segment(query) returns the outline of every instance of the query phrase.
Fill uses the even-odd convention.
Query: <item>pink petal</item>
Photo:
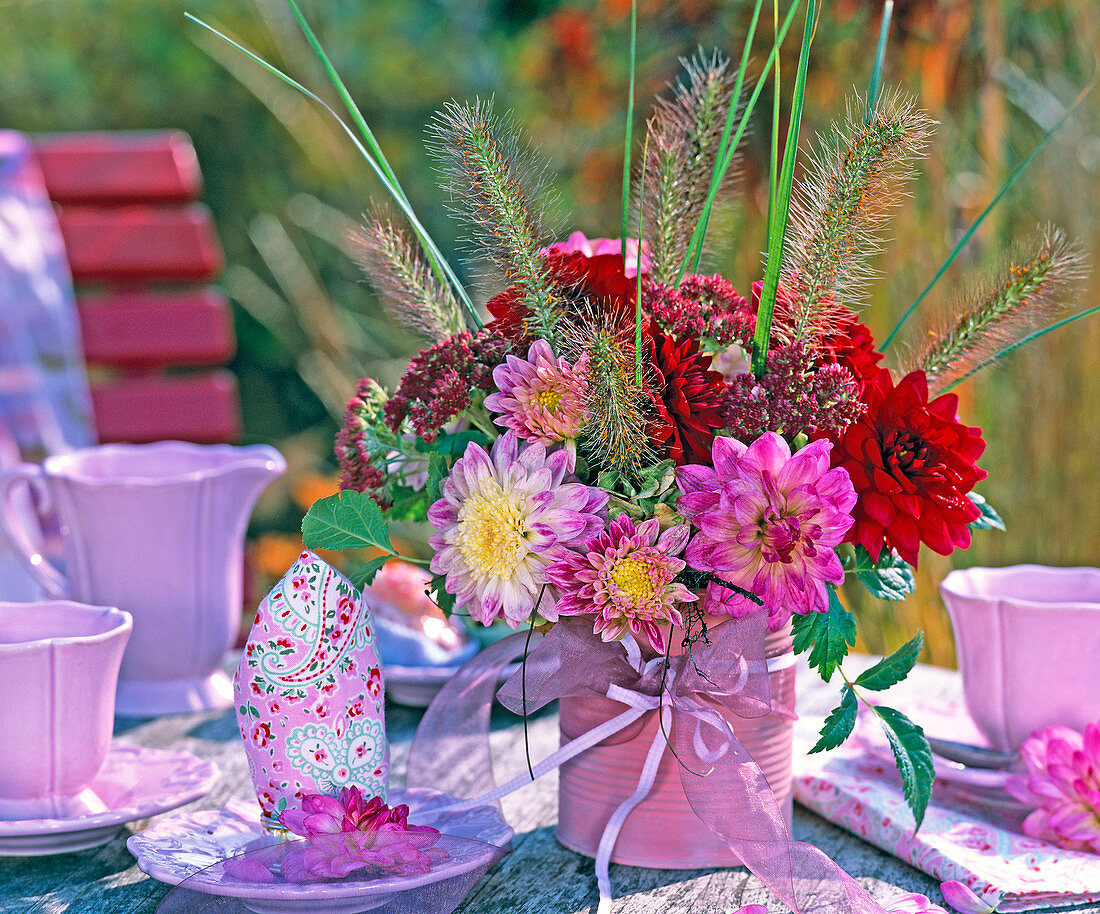
[[[945,900],[953,909],[961,914],[993,914],[1002,897],[1002,893],[997,893],[996,897],[992,904],[980,897],[972,890],[961,882],[952,880],[941,883],[941,890]]]

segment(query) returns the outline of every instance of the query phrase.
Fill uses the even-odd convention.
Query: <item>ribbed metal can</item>
[[[615,809],[634,792],[659,723],[658,715],[650,713],[634,724],[562,765],[559,776],[559,814],[556,837],[565,847],[594,858],[603,830]],[[740,866],[741,860],[696,817],[683,791],[678,762],[670,751],[664,752],[652,790],[626,818],[610,861],[633,866],[675,869]],[[727,716],[732,729],[763,772],[788,823],[792,812],[793,722],[788,715],[775,712],[753,720]],[[794,708],[795,679],[790,625],[765,637],[765,654],[769,661],[769,679],[773,708]],[[625,710],[625,705],[607,699],[563,698],[560,703],[560,727],[562,744]]]

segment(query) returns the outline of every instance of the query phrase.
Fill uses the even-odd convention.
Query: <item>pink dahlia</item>
[[[573,367],[563,358],[556,358],[546,340],[538,340],[531,345],[526,359],[511,355],[492,372],[498,391],[485,398],[485,407],[502,415],[494,421],[501,425],[512,429],[520,439],[551,445],[563,442],[570,458],[569,470],[575,467],[576,441],[586,423],[587,354],[582,355]]]
[[[621,639],[629,629],[634,635],[644,635],[656,651],[664,651],[666,638],[658,623],[682,625],[683,621],[676,603],[696,600],[694,593],[673,580],[685,566],[685,562],[677,557],[687,543],[689,532],[688,525],[680,525],[661,532],[658,519],[649,519],[636,527],[625,513],[610,524],[609,530],[586,540],[583,554],[571,550],[547,569],[547,578],[563,592],[556,606],[559,615],[597,615],[593,630],[605,641]]]
[[[1034,808],[1023,823],[1025,833],[1032,837],[1048,841],[1066,849],[1100,853],[1100,723],[1090,723],[1083,734],[1064,726],[1053,726],[1032,735],[1021,747],[1021,754],[1029,773],[1011,778],[1006,787],[1017,799]]]
[[[344,877],[352,872],[371,866],[402,875],[422,874],[429,871],[434,860],[446,858],[445,852],[429,849],[439,841],[440,832],[433,827],[408,825],[408,807],[403,804],[390,809],[378,796],[365,801],[359,788],[343,788],[338,798],[322,795],[308,795],[302,798],[302,809],[284,811],[279,818],[281,823],[291,831],[308,839],[308,844],[294,847],[281,860],[281,873],[287,881],[297,883]]]
[[[835,550],[852,524],[851,512],[857,496],[846,472],[829,468],[829,448],[826,441],[814,441],[793,455],[785,439],[770,431],[747,446],[732,438],[715,438],[713,450],[713,466],[689,465],[675,470],[681,493],[676,509],[701,531],[689,543],[685,556],[691,568],[708,572],[758,596],[767,608],[769,630],[779,630],[793,613],[825,612],[828,606],[826,583],[840,584],[845,576]],[[745,616],[761,609],[753,600],[726,588],[709,585],[704,606],[708,612]]]
[[[578,483],[568,472],[569,457],[564,450],[547,455],[545,445],[535,442],[522,449],[514,432],[508,431],[497,440],[490,454],[474,442],[469,445],[440,490],[442,497],[429,508],[427,517],[437,532],[429,540],[435,551],[430,567],[434,573],[446,575],[446,588],[475,620],[488,624],[502,616],[514,628],[527,621],[537,604],[540,616],[555,621],[556,591],[551,587],[539,596],[547,582],[546,567],[563,557],[569,546],[597,533],[604,526],[607,492]]]

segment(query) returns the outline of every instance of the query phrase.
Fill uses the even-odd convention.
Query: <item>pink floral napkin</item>
[[[1068,851],[1023,835],[1019,827],[1027,811],[998,786],[960,784],[955,778],[937,777],[930,805],[919,833],[913,835],[913,818],[906,805],[888,747],[876,724],[863,714],[855,740],[832,752],[810,755],[806,753],[816,740],[819,721],[809,717],[796,725],[794,796],[799,802],[825,818],[941,881],[958,880],[983,897],[1002,895],[997,911],[1011,912],[1100,901],[1100,855]],[[974,727],[964,711],[953,706],[924,704],[901,709],[933,735],[976,743]]]

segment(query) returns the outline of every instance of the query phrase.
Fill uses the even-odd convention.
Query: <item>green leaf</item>
[[[882,659],[857,677],[855,684],[872,691],[883,691],[904,680],[912,669],[924,645],[924,633],[918,633],[913,639],[892,654]]]
[[[385,510],[384,515],[389,522],[396,521],[412,521],[416,522],[425,520],[428,505],[425,490],[415,491],[409,487],[395,486],[391,506]]]
[[[310,549],[325,549],[342,550],[358,548],[377,547],[393,555],[393,548],[389,537],[388,524],[381,510],[372,497],[364,493],[348,490],[319,500],[312,505],[302,522],[303,543]]]
[[[374,578],[378,572],[393,556],[387,555],[378,557],[372,559],[359,566],[349,575],[349,579],[354,586],[361,590],[366,586],[372,583]]]
[[[857,698],[849,686],[844,687],[841,704],[831,712],[825,721],[818,742],[809,750],[810,754],[835,748],[845,741],[853,731],[857,717],[858,705]]]
[[[968,524],[970,530],[996,529],[1004,532],[1005,526],[1003,520],[998,514],[986,501],[982,496],[975,492],[969,492],[968,497],[979,509],[981,513],[978,519]]]
[[[863,546],[857,546],[855,570],[857,579],[866,587],[871,594],[881,599],[891,601],[902,601],[915,590],[915,579],[911,567],[893,551],[884,549],[877,564]]]
[[[436,604],[445,616],[449,617],[454,610],[456,602],[455,596],[447,592],[445,588],[445,575],[435,575],[432,580],[429,586],[430,592],[434,597]]]
[[[836,668],[842,661],[856,641],[856,621],[854,616],[844,608],[837,597],[834,589],[829,587],[829,609],[825,612],[793,616],[794,649],[796,653],[802,653],[809,649],[809,665],[818,669],[823,679],[828,682]]]
[[[916,830],[921,826],[930,797],[934,775],[932,754],[922,728],[911,721],[902,713],[893,709],[879,706],[874,708],[890,743],[902,781],[904,796],[914,816]]]
[[[435,503],[441,496],[441,486],[449,471],[448,461],[438,452],[429,453],[428,474],[426,489],[427,502],[429,506]]]
[[[477,430],[469,430],[451,434],[441,434],[432,445],[426,446],[431,448],[431,452],[446,456],[461,456],[470,443],[477,443],[486,448],[489,444],[489,438],[485,433]]]

